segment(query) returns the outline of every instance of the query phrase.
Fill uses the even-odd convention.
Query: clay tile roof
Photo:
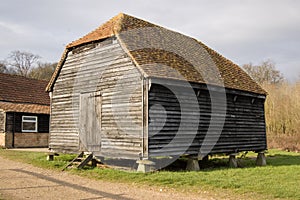
[[[121,13],[116,16],[112,18],[108,21],[93,31],[89,33],[81,38],[75,41],[74,41],[67,45],[67,48],[71,48],[77,46],[107,38],[115,35],[121,32],[144,27],[149,27],[158,26],[148,22],[128,15]]]
[[[47,84],[47,81],[38,80],[34,79],[27,78],[20,76],[0,73],[0,102],[6,102],[24,104],[34,104],[48,106],[50,105],[50,100],[48,95],[44,90]]]
[[[185,80],[192,82],[209,84],[223,86],[227,88],[241,90],[261,94],[267,93],[243,71],[240,67],[213,50],[202,43],[194,39],[179,33],[172,31],[151,23],[122,13],[121,13],[102,25],[98,28],[79,39],[70,43],[67,47],[46,89],[47,91],[51,91],[57,77],[69,51],[75,48],[92,42],[96,42],[114,36],[118,39],[122,46],[133,60],[142,73],[146,77],[158,77]],[[190,62],[186,57],[191,57],[194,62]],[[217,69],[218,73],[215,73]]]
[[[29,113],[46,114],[50,114],[50,106],[46,105],[32,104],[17,103],[5,102],[0,102],[0,110],[2,110],[6,112],[20,112]]]

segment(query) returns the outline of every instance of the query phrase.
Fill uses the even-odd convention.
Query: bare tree
[[[29,52],[22,51],[16,50],[18,51],[12,51],[10,55],[7,60],[8,64],[16,73],[16,74],[28,77],[29,73],[37,64],[40,57],[39,55],[36,55]]]
[[[6,65],[4,61],[0,61],[0,73],[7,73],[7,69]]]
[[[269,60],[265,61],[264,60],[261,64],[256,66],[251,63],[243,65],[243,68],[248,74],[250,76],[257,82],[260,84],[266,83],[275,84],[281,83],[284,81],[284,77],[280,71],[275,68],[275,64],[273,61]]]
[[[50,80],[55,69],[57,65],[57,63],[43,63],[39,62],[37,67],[31,70],[29,74],[29,77],[42,80]]]

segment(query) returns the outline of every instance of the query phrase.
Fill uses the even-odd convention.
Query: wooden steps
[[[85,166],[90,163],[90,164],[92,167],[96,167],[98,162],[99,163],[101,162],[97,160],[96,160],[92,153],[88,153],[82,152],[79,154],[63,168],[62,171],[63,171],[68,168],[72,168],[76,167],[77,169],[81,169]]]

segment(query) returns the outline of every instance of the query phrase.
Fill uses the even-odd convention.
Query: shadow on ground
[[[88,193],[96,195],[98,195],[100,199],[101,198],[118,199],[131,200],[131,198],[128,198],[123,195],[125,194],[115,194],[109,193],[99,190],[97,190],[92,188],[86,187],[79,185],[56,179],[51,177],[47,176],[37,173],[21,169],[12,169],[10,170],[14,171],[30,175],[38,178],[52,182],[59,185],[59,186],[63,186],[72,188],[78,190]],[[23,188],[21,189],[25,189],[27,188]]]

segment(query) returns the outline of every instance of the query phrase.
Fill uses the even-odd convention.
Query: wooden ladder
[[[62,171],[63,171],[71,166],[75,163],[79,161],[80,161],[80,164],[76,167],[79,169],[81,169],[91,161],[92,161],[92,166],[96,166],[97,165],[97,161],[94,158],[92,153],[88,154],[88,155],[85,159],[84,156],[84,152],[82,152],[79,154],[63,168]]]

